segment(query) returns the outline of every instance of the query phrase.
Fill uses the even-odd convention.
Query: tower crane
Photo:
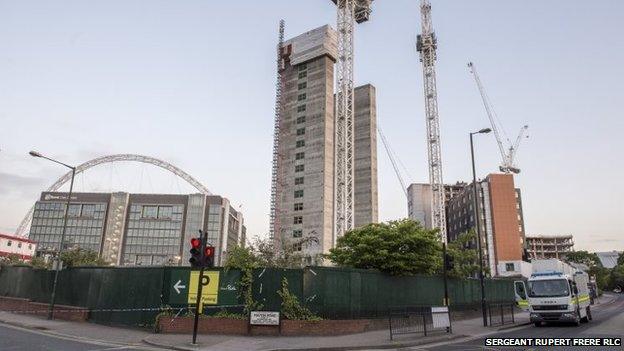
[[[445,199],[442,166],[439,123],[437,99],[436,74],[435,68],[437,41],[433,28],[431,16],[431,3],[427,0],[421,0],[420,11],[421,9],[421,20],[422,32],[417,38],[417,50],[419,51],[423,69],[423,74],[425,105],[425,111],[427,135],[427,143],[429,166],[429,176],[432,192],[431,210],[432,212],[432,226],[439,229],[440,240],[445,243],[447,242],[446,227]]]
[[[386,138],[379,126],[377,126],[377,130],[379,135],[381,139],[387,154],[390,160],[396,175],[398,179],[404,193],[408,197],[409,197],[406,184],[401,174],[396,162],[394,154],[391,148],[389,143]]]
[[[276,97],[275,106],[273,146],[272,153],[271,197],[270,198],[270,229],[269,236],[271,239],[279,241],[281,238],[279,216],[277,202],[279,201],[281,186],[279,171],[281,160],[279,152],[279,144],[281,124],[281,111],[283,84],[282,72],[284,68],[282,56],[282,50],[284,39],[285,21],[280,19],[279,26],[279,31],[277,49],[277,68]],[[279,245],[275,245],[277,248]]]
[[[337,82],[335,128],[335,141],[334,214],[335,225],[333,239],[334,246],[339,237],[353,228],[354,222],[354,80],[353,76],[354,44],[354,33],[355,23],[361,23],[369,20],[372,0],[331,0],[337,7],[338,57],[336,78]]]
[[[492,128],[494,132],[502,159],[502,163],[499,168],[501,172],[520,174],[520,169],[515,166],[515,156],[522,140],[528,128],[528,125],[524,125],[521,129],[513,145],[507,137],[507,147],[504,146],[498,127],[499,121],[496,113],[477,72],[476,67],[473,62],[469,62],[468,67],[474,78],[480,93],[487,114]]]

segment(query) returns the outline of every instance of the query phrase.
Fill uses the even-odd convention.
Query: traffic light
[[[204,250],[203,266],[207,268],[211,268],[214,267],[214,260],[215,248],[212,246],[206,246]]]
[[[453,270],[454,266],[454,259],[451,255],[447,254],[446,254],[444,259],[445,269],[448,271]]]
[[[201,249],[202,243],[202,242],[201,238],[192,238],[190,242],[191,243],[191,247],[190,251],[191,257],[189,260],[191,267],[201,267],[202,265],[203,257]]]

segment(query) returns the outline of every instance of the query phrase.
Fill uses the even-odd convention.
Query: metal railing
[[[499,303],[487,303],[487,312],[490,326],[502,325],[515,323],[514,315],[514,311],[515,305],[513,302],[503,302]]]
[[[413,334],[421,334],[425,336],[432,333],[437,332],[452,333],[450,310],[446,307],[418,306],[403,306],[401,307],[394,307],[389,310],[389,328],[391,341],[396,335]]]

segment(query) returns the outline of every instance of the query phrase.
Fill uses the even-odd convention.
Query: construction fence
[[[253,273],[252,296],[268,311],[281,311],[281,298],[277,293],[284,278],[288,281],[289,291],[316,314],[327,319],[387,318],[389,309],[401,306],[440,306],[444,297],[444,285],[442,276],[391,276],[375,271],[329,267],[307,267],[303,269],[256,269]],[[189,312],[190,267],[82,267],[65,269],[60,272],[55,304],[81,307],[91,311],[88,318],[97,323],[142,326],[152,326],[156,316],[162,308],[171,306],[179,314]],[[48,303],[51,293],[54,271],[35,269],[28,267],[0,267],[0,296],[30,299],[34,302]],[[231,312],[241,312],[242,301],[239,284],[242,272],[235,270],[214,269],[219,271],[217,306],[211,306],[203,312],[210,315],[226,307]],[[477,308],[480,303],[480,287],[478,279],[448,279],[448,290],[451,309]],[[488,302],[513,302],[513,282],[506,280],[486,280],[486,298]]]

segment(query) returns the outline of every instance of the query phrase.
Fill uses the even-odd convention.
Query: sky
[[[275,75],[275,50],[279,19],[285,19],[287,38],[337,20],[335,7],[330,0],[202,0],[58,0],[54,1],[0,0],[0,232],[12,232],[41,193],[67,171],[60,166],[27,156],[32,149],[74,165],[96,157],[119,153],[143,154],[166,160],[194,176],[214,193],[224,196],[243,211],[249,234],[263,236],[268,232],[268,224]],[[576,250],[624,250],[624,231],[619,221],[624,217],[622,177],[624,74],[624,2],[618,0],[474,1],[433,0],[433,22],[438,40],[437,75],[444,181],[450,183],[471,178],[468,132],[490,126],[480,96],[465,63],[473,60],[509,139],[513,141],[522,125],[529,124],[529,137],[522,142],[516,161],[522,172],[514,180],[522,190],[526,234],[574,234]],[[428,182],[422,74],[415,41],[421,26],[417,0],[376,0],[371,20],[356,27],[355,52],[355,84],[371,83],[377,87],[378,122],[403,165],[406,182]],[[195,190],[173,175],[149,165],[121,163],[96,167],[77,177],[76,191],[191,192]],[[380,220],[407,217],[407,202],[383,146],[378,144]],[[477,171],[481,177],[497,170],[501,158],[494,138],[491,134],[478,136],[475,142]]]

